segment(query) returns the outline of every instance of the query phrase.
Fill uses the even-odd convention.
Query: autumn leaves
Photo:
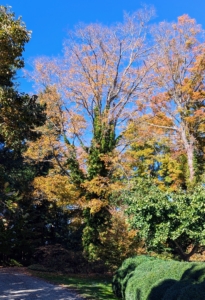
[[[123,23],[108,27],[98,24],[77,27],[75,31],[69,32],[69,36],[64,45],[64,55],[58,58],[39,58],[34,61],[34,70],[30,76],[39,88],[39,102],[46,105],[47,121],[39,130],[43,136],[37,141],[29,143],[25,158],[34,157],[40,161],[49,161],[53,166],[48,175],[37,178],[34,182],[36,190],[60,204],[76,204],[86,210],[86,226],[84,239],[87,245],[99,243],[99,234],[103,229],[103,225],[109,226],[108,208],[113,205],[110,196],[112,192],[125,186],[124,179],[129,180],[134,176],[150,178],[163,189],[176,190],[181,187],[187,189],[192,187],[196,181],[201,180],[204,168],[201,162],[204,158],[204,75],[205,69],[203,31],[196,21],[186,15],[179,17],[177,23],[168,23],[164,22],[154,26],[147,25],[153,15],[152,8],[139,11],[132,15],[126,15]],[[99,221],[94,225],[92,217]],[[85,235],[92,231],[91,237]]]

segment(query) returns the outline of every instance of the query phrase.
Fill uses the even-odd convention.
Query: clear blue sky
[[[12,6],[12,10],[15,12],[16,16],[21,16],[26,25],[29,30],[32,30],[32,36],[31,40],[27,46],[24,55],[27,69],[30,61],[37,56],[48,55],[48,56],[61,54],[63,41],[66,37],[66,30],[71,29],[79,22],[92,23],[97,21],[105,24],[109,24],[113,22],[121,21],[123,16],[123,11],[132,12],[140,8],[141,3],[149,4],[153,5],[156,9],[157,16],[154,22],[158,22],[163,20],[172,21],[176,20],[178,16],[186,13],[197,20],[203,27],[205,30],[205,0],[149,0],[145,1],[131,0],[47,0],[1,0],[1,5],[7,5]],[[27,92],[31,91],[31,85],[22,80],[21,89]]]

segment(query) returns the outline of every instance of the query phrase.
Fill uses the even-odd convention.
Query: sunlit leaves
[[[127,211],[132,229],[133,228],[139,229],[139,233],[142,238],[146,240],[148,248],[158,251],[162,250],[166,245],[170,245],[175,254],[178,252],[182,259],[188,259],[194,252],[190,251],[194,246],[196,247],[195,251],[204,246],[205,240],[204,217],[205,219],[205,192],[204,187],[198,186],[193,192],[179,191],[176,193],[166,193],[147,181],[134,182],[133,191],[127,192],[124,196],[125,201],[128,206]]]
[[[58,206],[62,206],[77,205],[78,203],[79,196],[79,192],[73,184],[68,181],[66,176],[58,175],[60,174],[56,174],[52,176],[38,177],[35,178],[33,183],[35,189],[33,193],[33,196],[37,198],[46,197],[49,201],[53,201],[57,203]]]
[[[22,57],[22,53],[24,50],[24,45],[29,41],[30,37],[30,32],[26,28],[24,24],[21,19],[15,20],[14,14],[10,10],[8,7],[0,6],[0,43],[1,47],[0,56],[0,78],[1,86],[9,86],[13,85],[12,80],[13,76],[18,68],[22,68],[24,65],[24,61]]]

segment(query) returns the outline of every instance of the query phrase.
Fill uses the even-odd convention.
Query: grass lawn
[[[111,284],[112,280],[112,277],[105,276],[89,275],[61,275],[53,273],[43,272],[31,271],[29,270],[34,276],[39,277],[53,283],[56,283],[77,291],[77,293],[83,297],[83,298],[91,300],[114,300],[118,299],[113,295],[112,290]]]

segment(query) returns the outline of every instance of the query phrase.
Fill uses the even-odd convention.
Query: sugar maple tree
[[[143,62],[149,51],[149,47],[146,42],[147,23],[154,12],[151,8],[139,11],[131,16],[125,15],[124,23],[120,23],[110,27],[103,26],[99,24],[77,27],[75,31],[69,33],[69,38],[64,45],[64,58],[54,59],[42,58],[35,60],[35,70],[32,76],[41,91],[39,97],[40,101],[47,104],[47,124],[40,129],[43,134],[41,139],[35,143],[31,143],[26,155],[36,157],[40,160],[53,160],[56,170],[49,174],[55,180],[56,173],[61,172],[61,175],[65,176],[70,186],[75,186],[79,193],[76,199],[76,205],[82,205],[84,209],[84,216],[85,226],[83,239],[85,248],[94,258],[96,250],[96,246],[100,247],[99,233],[105,230],[109,223],[110,216],[109,209],[109,196],[114,184],[112,177],[114,167],[113,158],[116,157],[117,148],[120,144],[122,127],[126,125],[131,113],[137,110],[136,99],[147,87],[142,83],[148,72],[148,68]],[[43,181],[50,180],[47,176]],[[59,201],[58,196],[56,192],[56,200]],[[70,199],[66,198],[68,204]],[[38,187],[42,189],[40,183]]]

